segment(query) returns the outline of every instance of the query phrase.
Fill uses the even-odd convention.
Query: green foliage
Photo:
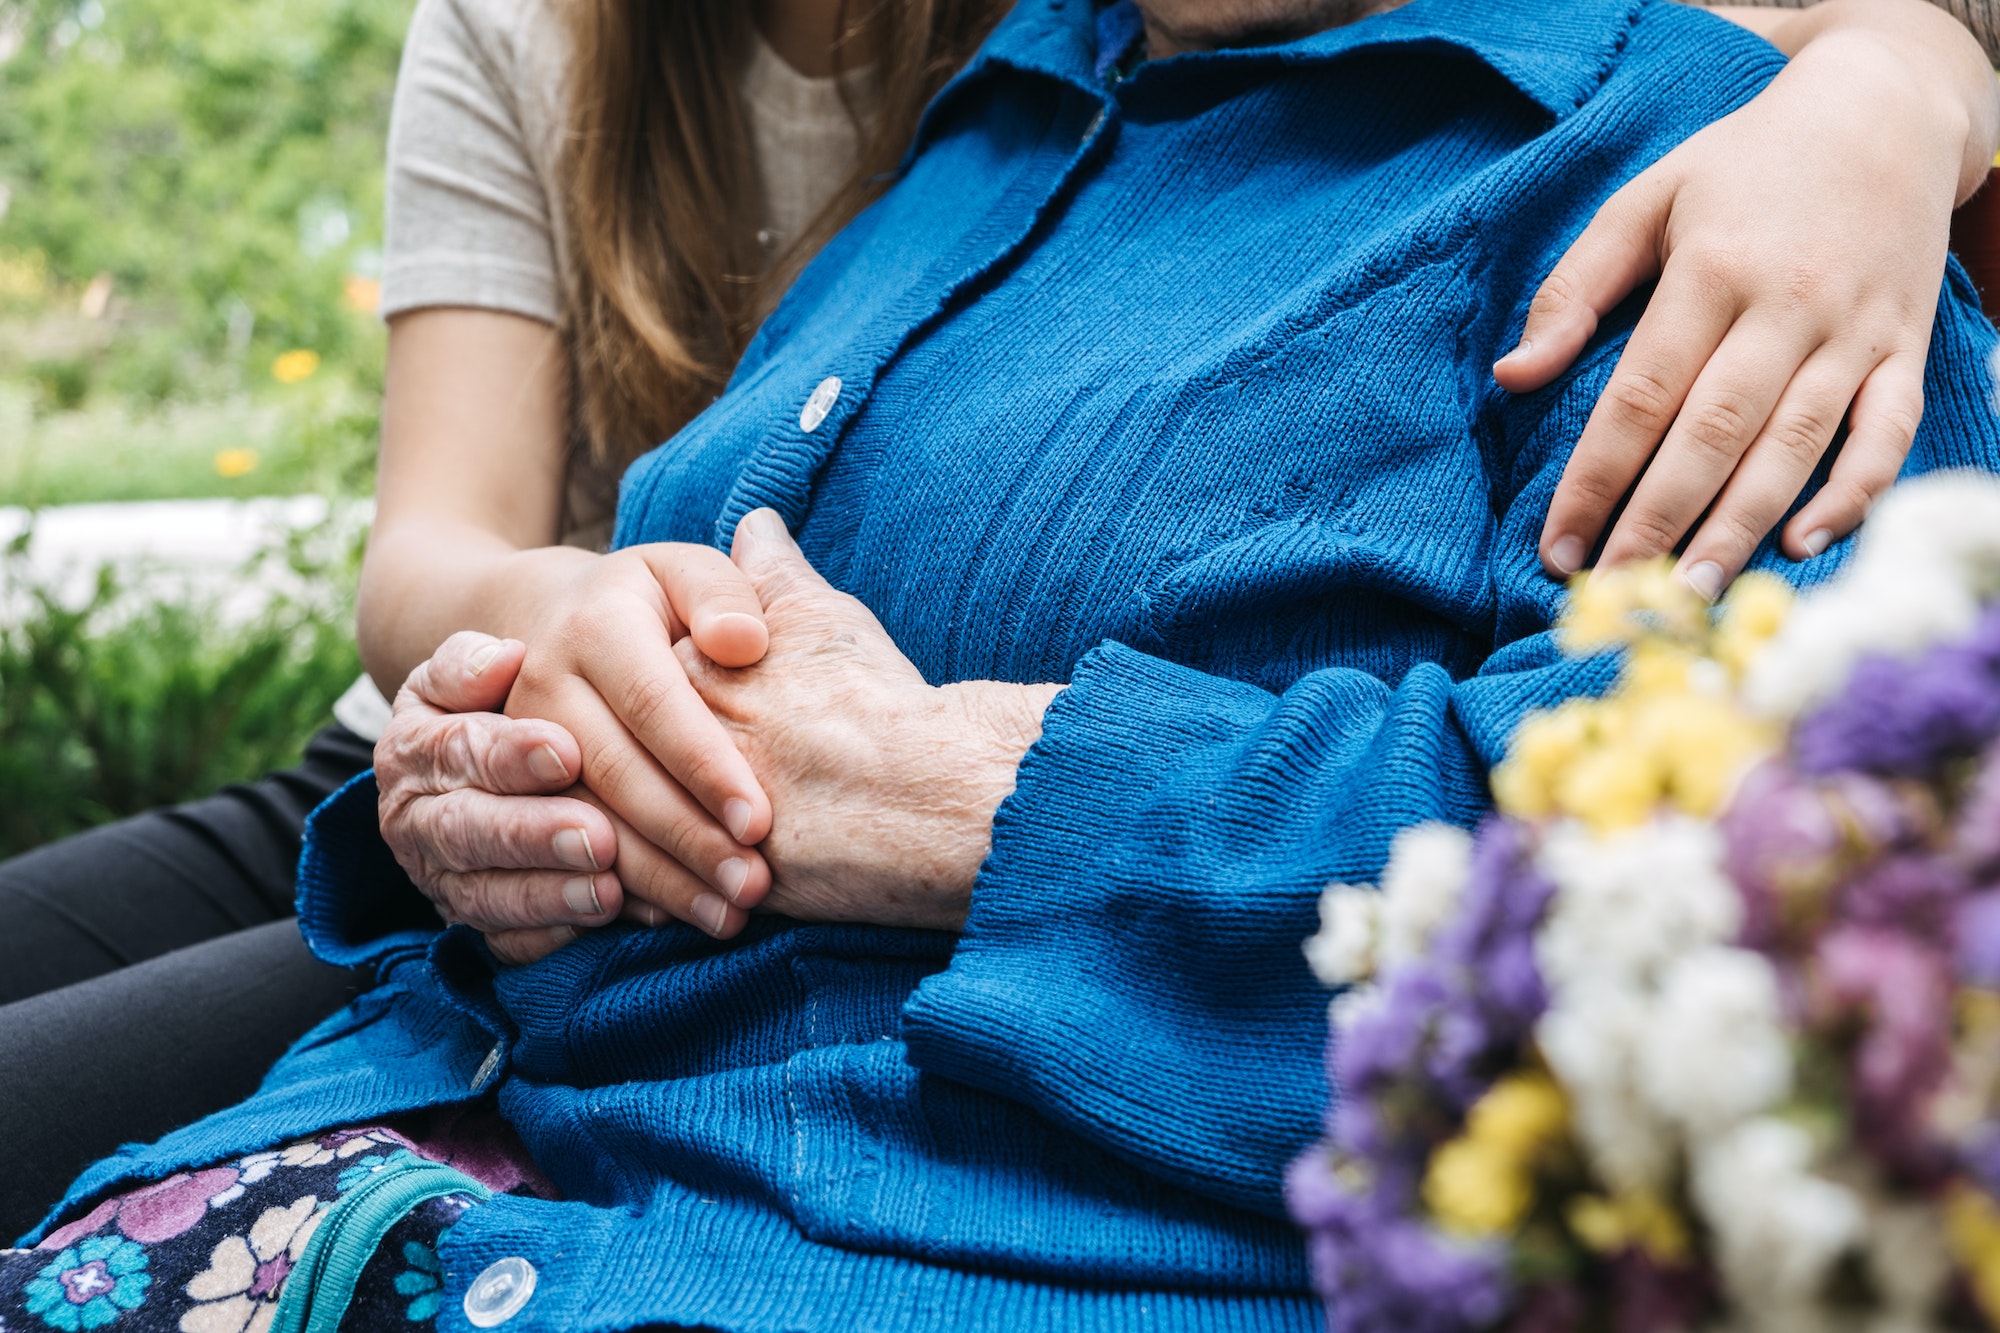
[[[367,291],[380,266],[383,149],[401,39],[414,0],[0,0],[0,505],[312,492],[353,495],[371,490],[384,340]],[[19,544],[0,560],[0,857],[123,814],[199,795],[291,762],[359,668],[351,634],[352,552],[312,556],[302,545],[271,555],[307,575],[308,594],[274,602],[248,623],[233,621],[210,599],[155,595],[106,572],[86,605],[74,608],[34,582]]]
[[[286,560],[306,581],[306,593],[273,601],[246,623],[231,623],[212,599],[134,599],[109,570],[101,571],[88,603],[72,609],[28,572],[23,539],[0,562],[0,764],[0,858],[99,823],[180,800],[295,762],[306,739],[326,721],[328,708],[359,671],[349,627],[355,550],[317,555],[308,539],[266,558]]]
[[[412,0],[0,0],[0,295],[0,383],[19,386],[36,410],[26,434],[40,436],[44,419],[109,407],[128,416],[185,404],[241,400],[284,407],[287,430],[307,429],[345,490],[369,485],[383,336],[368,307],[368,282],[379,269],[383,147],[399,48]],[[21,489],[18,432],[0,447],[0,503],[55,498]],[[302,383],[277,384],[270,373],[275,357],[299,347],[318,354],[318,370]],[[185,493],[213,470],[211,454],[177,473],[168,493]],[[205,482],[208,495],[280,490],[297,476],[245,487]],[[330,423],[313,412],[337,399]]]

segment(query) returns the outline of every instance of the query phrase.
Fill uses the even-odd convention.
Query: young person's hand
[[[1552,503],[1540,546],[1544,567],[1563,577],[1584,565],[1620,500],[1631,495],[1599,558],[1608,564],[1669,552],[1699,523],[1679,562],[1684,579],[1713,598],[1800,495],[1844,418],[1851,430],[1825,487],[1784,527],[1783,550],[1795,560],[1813,556],[1853,529],[1900,471],[1921,415],[1923,370],[1942,276],[1952,207],[1978,187],[2000,134],[2000,96],[1976,42],[1952,19],[1919,0],[1831,0],[1757,25],[1795,57],[1759,98],[1685,142],[1610,199],[1537,293],[1521,344],[1494,367],[1501,386],[1519,393],[1545,385],[1574,361],[1605,312],[1656,275],[1659,284],[1579,442]]]
[[[753,770],[690,685],[673,650],[676,642],[691,642],[712,660],[743,668],[763,658],[768,642],[762,608],[748,578],[718,550],[684,542],[635,546],[581,563],[569,580],[542,597],[542,609],[524,635],[525,657],[504,709],[510,717],[551,720],[573,736],[580,752],[579,796],[600,806],[614,830],[626,915],[655,924],[670,915],[714,934],[732,934],[770,885],[770,870],[756,847],[771,829],[771,803]]]

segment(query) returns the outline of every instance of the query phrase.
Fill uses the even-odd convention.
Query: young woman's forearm
[[[1986,53],[1968,28],[1941,7],[1919,0],[1824,0],[1801,9],[1783,9],[1738,5],[1709,5],[1711,11],[1760,34],[1789,56],[1798,56],[1813,42],[1866,40],[1886,56],[1898,61],[1910,79],[1934,98],[1942,122],[1963,139],[1962,165],[1957,202],[1964,203],[1982,184],[2000,146],[2000,89]]]
[[[390,699],[411,670],[457,630],[472,629],[504,638],[522,638],[539,608],[546,605],[582,565],[598,558],[588,551],[563,546],[517,547],[479,525],[440,519],[377,525],[371,535],[357,610],[359,643],[365,669]]]
[[[441,308],[410,312],[391,320],[376,518],[362,572],[357,629],[364,667],[390,698],[409,672],[455,631],[471,629],[518,638],[535,611],[591,554],[558,546],[568,431],[567,380],[558,336],[547,324],[493,311]]]

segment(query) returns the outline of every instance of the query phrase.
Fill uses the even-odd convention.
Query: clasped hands
[[[998,808],[1058,686],[976,682],[931,687],[861,602],[834,589],[810,567],[775,512],[759,509],[740,522],[731,555],[684,543],[638,547],[593,561],[562,608],[524,642],[461,632],[409,676],[376,751],[382,831],[401,864],[447,920],[479,929],[502,961],[527,963],[618,917],[653,925],[677,918],[721,939],[737,934],[755,909],[803,919],[946,929],[962,926]]]

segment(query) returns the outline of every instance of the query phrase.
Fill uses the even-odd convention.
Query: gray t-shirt
[[[498,309],[557,324],[571,296],[565,220],[557,201],[557,162],[566,114],[567,35],[548,0],[422,0],[414,15],[397,86],[388,151],[386,246],[382,299],[383,317],[425,306],[452,305]],[[749,111],[765,203],[764,227],[771,248],[797,234],[854,167],[859,140],[834,79],[800,76],[758,37],[740,83]]]
[[[382,317],[436,305],[497,310],[559,325],[574,295],[564,213],[559,205],[558,160],[567,112],[568,37],[549,0],[420,0],[412,21],[397,82],[388,147]],[[739,84],[747,104],[762,188],[761,243],[772,254],[800,232],[855,167],[859,136],[835,80],[797,74],[758,36]],[[565,505],[567,543],[600,548],[608,535],[607,490],[598,478],[573,475]],[[364,677],[335,706],[337,720],[367,738],[378,737],[388,718],[388,704]]]

